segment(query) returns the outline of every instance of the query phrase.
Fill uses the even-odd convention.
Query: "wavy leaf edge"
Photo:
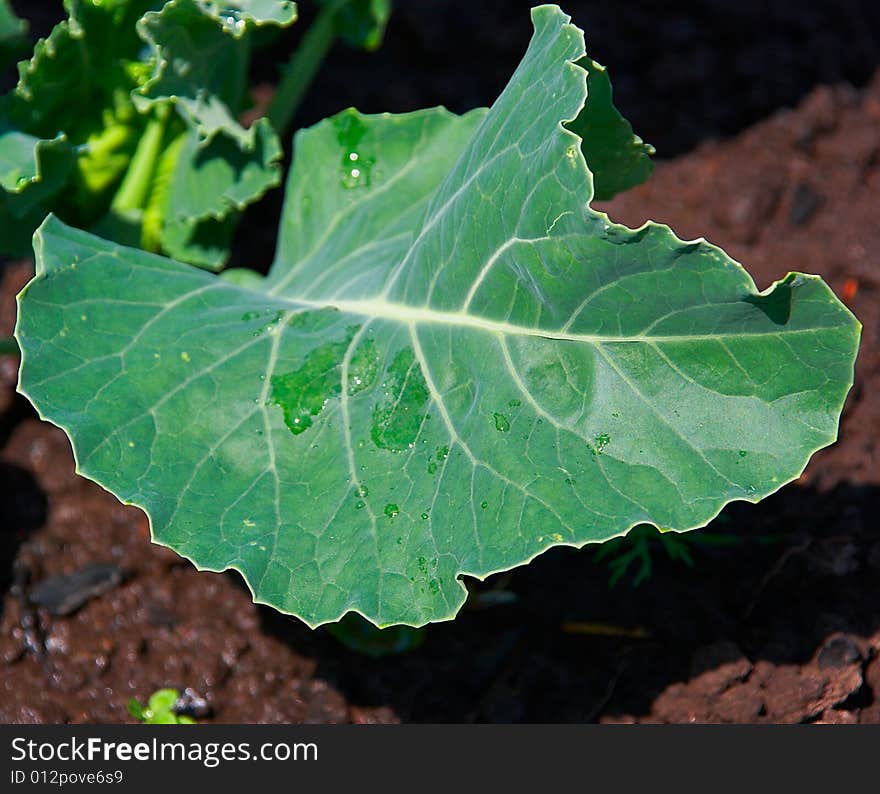
[[[754,297],[763,298],[773,295],[778,288],[798,279],[822,281],[819,276],[791,273],[776,281],[763,291],[758,291],[754,281],[740,263],[734,260],[719,247],[706,241],[703,236],[688,241],[677,237],[668,225],[649,220],[635,229],[613,222],[606,213],[590,208],[593,213],[621,235],[632,236],[651,230],[657,230],[668,235],[677,247],[687,247],[697,244],[706,245],[733,267],[747,275]],[[586,540],[571,542],[553,542],[528,557],[488,571],[458,570],[455,577],[458,587],[458,598],[447,613],[435,615],[422,622],[407,622],[401,625],[419,626],[454,619],[464,604],[468,591],[462,577],[470,577],[482,581],[496,574],[515,569],[530,563],[550,548],[557,546],[580,548],[598,541]],[[202,563],[156,536],[153,519],[147,507],[134,501],[125,501],[144,510],[148,518],[152,542],[171,548],[191,562],[197,570],[216,572],[235,570],[240,574],[255,602],[292,614],[272,600],[260,597],[241,566],[233,564],[217,566]],[[59,426],[70,439],[77,473],[95,482],[109,491],[109,487],[81,464],[73,429],[45,415],[36,398],[30,395],[22,377],[28,356],[16,322],[15,336],[22,350],[22,364],[19,372],[18,391],[33,403],[40,418]],[[50,215],[34,234],[34,248],[38,278],[52,269],[44,252],[46,235],[61,227],[76,235],[85,233],[66,226]],[[576,118],[576,113],[572,118],[558,120],[556,127],[558,133],[575,144],[577,166],[583,179],[592,186],[592,176],[580,146],[581,138],[565,126]],[[338,621],[351,612],[382,628],[399,623],[395,622],[382,622],[365,610],[350,606],[333,617],[310,620],[300,615],[296,616],[311,628]],[[775,484],[770,490],[758,491],[750,498],[724,500],[711,516],[710,521],[733,501],[757,502],[798,478],[799,473]],[[576,62],[584,56],[587,50],[583,47],[577,58],[567,60],[563,67],[577,71],[584,88],[579,112],[586,100],[586,70]],[[838,430],[841,413],[846,396],[853,384],[855,355],[853,357],[850,377],[836,408]],[[597,542],[624,536],[636,526],[651,522],[635,521],[624,529]],[[834,437],[819,443],[804,460],[804,467],[814,453],[834,442],[838,436],[835,430]],[[233,288],[264,298],[265,292],[244,286],[229,284]],[[30,287],[29,283],[17,296],[18,315],[21,316],[21,302]],[[708,522],[702,521],[694,525],[673,531],[684,532],[705,526]],[[854,318],[854,344],[858,338],[862,326]],[[575,30],[583,38],[580,29],[571,24],[568,15],[566,25]],[[325,308],[335,308],[338,302],[328,301]],[[533,10],[533,16],[545,6]]]

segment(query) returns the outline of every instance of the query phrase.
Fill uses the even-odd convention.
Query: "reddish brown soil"
[[[325,633],[251,604],[243,586],[231,575],[199,573],[167,550],[148,544],[145,517],[77,476],[64,434],[34,419],[20,397],[8,407],[15,366],[0,358],[0,584],[5,592],[0,619],[0,722],[127,721],[126,700],[165,686],[190,687],[208,699],[214,720],[250,722],[343,721],[772,721],[880,722],[880,449],[880,301],[880,78],[863,94],[841,89],[819,89],[796,111],[779,114],[728,142],[705,145],[690,155],[660,166],[651,182],[609,205],[611,217],[634,225],[649,217],[668,222],[685,238],[704,234],[747,265],[762,288],[791,270],[821,273],[864,323],[863,346],[838,445],[817,455],[802,479],[759,505],[731,505],[712,528],[728,545],[693,544],[694,567],[670,561],[657,549],[653,576],[638,589],[608,586],[608,568],[594,561],[592,551],[553,550],[528,566],[479,588],[507,598],[500,606],[478,599],[453,623],[431,627],[419,651],[375,661],[343,649]],[[96,560],[115,562],[127,571],[127,580],[66,618],[28,612],[20,595],[32,583]],[[27,277],[27,265],[7,268],[0,311],[0,334],[8,332],[12,319],[11,295]]]

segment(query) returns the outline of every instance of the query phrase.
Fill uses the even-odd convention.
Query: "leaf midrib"
[[[504,336],[529,336],[552,340],[576,342],[596,345],[628,342],[649,344],[687,342],[699,340],[810,334],[836,329],[838,325],[815,326],[804,328],[781,327],[777,330],[770,330],[742,332],[675,334],[580,334],[546,328],[523,326],[482,317],[462,311],[440,311],[427,306],[415,307],[382,299],[352,300],[326,300],[315,301],[302,298],[283,298],[292,307],[321,310],[334,309],[342,313],[365,317],[374,320],[388,320],[410,326],[434,324],[473,329]]]

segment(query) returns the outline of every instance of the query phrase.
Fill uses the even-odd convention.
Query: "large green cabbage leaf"
[[[556,6],[533,10],[534,36],[525,57],[494,107],[458,117],[441,109],[401,115],[364,116],[350,110],[297,135],[276,262],[267,278],[225,278],[107,242],[49,219],[35,235],[38,273],[20,296],[17,336],[23,352],[19,390],[72,438],[79,472],[148,512],[155,541],[173,548],[205,570],[241,570],[256,599],[318,626],[355,610],[379,626],[445,620],[455,615],[466,595],[460,576],[481,577],[522,564],[553,545],[604,542],[643,522],[677,530],[701,527],[731,500],[757,501],[799,475],[813,452],[835,440],[841,407],[852,381],[860,325],[818,277],[791,273],[762,293],[739,265],[706,241],[682,242],[661,224],[628,230],[589,208],[594,186],[577,136],[566,127],[589,101],[583,35]]]

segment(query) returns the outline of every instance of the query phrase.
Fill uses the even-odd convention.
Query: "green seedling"
[[[130,715],[143,724],[195,724],[195,720],[189,716],[179,715],[174,710],[180,696],[176,689],[161,689],[153,693],[149,698],[146,707],[135,697],[128,701],[127,707]]]
[[[732,500],[758,501],[799,476],[814,452],[836,440],[840,412],[852,381],[860,325],[818,276],[790,273],[762,292],[740,265],[705,240],[683,241],[660,223],[629,230],[589,205],[649,176],[651,151],[614,110],[607,72],[586,55],[583,34],[557,6],[534,8],[532,43],[494,106],[457,116],[441,108],[395,115],[346,111],[296,134],[275,260],[267,277],[240,271],[218,275],[97,237],[50,216],[35,234],[36,275],[20,295],[16,336],[22,351],[19,390],[71,438],[79,472],[149,515],[153,538],[208,570],[238,569],[257,600],[318,627],[354,612],[379,627],[453,619],[467,597],[462,576],[482,578],[526,563],[550,547],[605,542],[646,523],[678,532],[704,527]]]

